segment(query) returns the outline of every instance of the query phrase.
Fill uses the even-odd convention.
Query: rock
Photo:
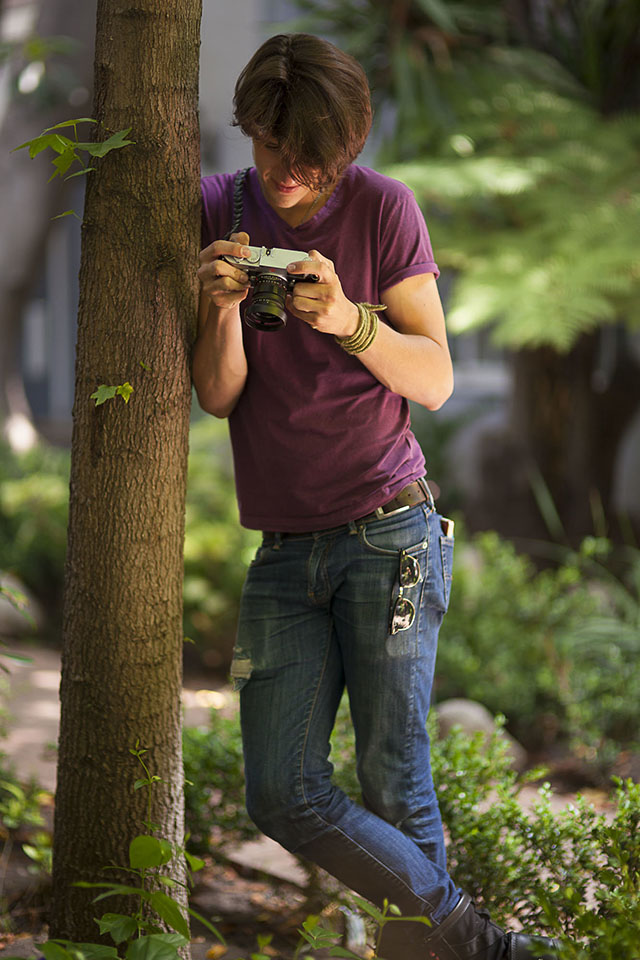
[[[496,728],[494,718],[488,709],[478,702],[461,698],[455,698],[443,702],[435,707],[438,724],[438,733],[440,738],[446,737],[455,726],[461,727],[464,732],[471,734],[479,731],[489,737],[493,734]],[[508,746],[508,754],[515,769],[520,773],[527,768],[527,752],[517,740],[503,729],[501,734]]]

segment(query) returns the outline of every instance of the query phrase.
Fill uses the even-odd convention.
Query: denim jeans
[[[250,567],[243,594],[232,674],[240,691],[248,813],[260,829],[291,851],[318,864],[351,889],[380,906],[386,897],[406,915],[424,915],[439,923],[456,905],[461,893],[447,873],[442,824],[431,774],[429,740],[425,727],[430,702],[439,627],[448,604],[452,566],[453,538],[443,534],[441,518],[428,502],[379,520],[354,522],[337,529],[297,535],[266,534]],[[356,739],[357,772],[362,792],[362,805],[354,802],[332,783],[329,738],[346,684]],[[414,605],[415,616],[409,629],[390,631],[393,605],[400,593]],[[399,586],[399,563],[402,550],[418,560],[421,578],[413,586]]]

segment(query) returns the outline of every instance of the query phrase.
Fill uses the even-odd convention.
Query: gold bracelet
[[[377,311],[386,310],[386,305],[381,304],[377,305],[366,303],[357,303],[359,318],[358,328],[351,336],[342,338],[337,336],[333,337],[345,352],[353,355],[358,354],[370,347],[377,335],[379,322]]]

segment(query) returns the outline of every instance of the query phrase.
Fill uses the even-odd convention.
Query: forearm
[[[228,417],[235,406],[245,385],[247,374],[247,363],[242,340],[242,332],[238,306],[225,310],[210,303],[207,311],[205,307],[201,314],[199,334],[194,346],[192,371],[193,381],[200,405],[206,412],[221,418]]]
[[[453,388],[453,371],[448,349],[430,337],[420,334],[400,333],[380,320],[378,333],[370,347],[357,355],[359,359],[375,377],[390,390],[433,410],[438,409],[451,395]]]

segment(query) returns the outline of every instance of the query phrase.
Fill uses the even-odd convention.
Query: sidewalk
[[[55,650],[26,646],[9,647],[10,652],[29,656],[32,662],[5,661],[9,671],[10,689],[9,697],[0,697],[8,713],[8,736],[0,742],[0,750],[5,753],[18,778],[23,781],[36,780],[40,786],[53,793],[56,782],[56,748],[60,715],[58,692],[60,680],[60,656]],[[241,846],[229,858],[238,865],[267,873],[276,878],[304,886],[308,878],[295,859],[278,844],[265,837]],[[224,707],[229,695],[225,690],[197,689],[193,687],[184,687],[182,696],[185,726],[207,724],[211,707]]]

